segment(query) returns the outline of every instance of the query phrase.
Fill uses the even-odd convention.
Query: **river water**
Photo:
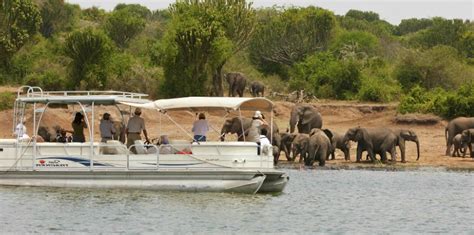
[[[343,170],[287,170],[290,176],[290,181],[283,193],[276,195],[247,195],[220,193],[184,193],[143,191],[137,190],[97,190],[15,187],[0,187],[0,233],[6,233],[149,233],[315,233],[425,233],[474,234],[474,173],[431,170],[398,172],[381,171]]]

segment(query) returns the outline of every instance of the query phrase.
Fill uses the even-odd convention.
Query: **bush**
[[[459,88],[457,91],[452,92],[448,92],[440,88],[435,89],[429,92],[425,89],[418,86],[415,86],[407,95],[403,97],[398,108],[399,112],[404,113],[411,113],[415,112],[422,113],[432,113],[449,119],[461,116],[474,116],[474,83],[467,83]]]
[[[395,100],[400,91],[400,87],[397,83],[386,78],[370,77],[363,77],[362,80],[362,85],[358,93],[358,99],[362,101],[383,102],[389,102]]]
[[[14,94],[9,92],[1,92],[0,95],[0,111],[6,110],[11,108],[12,110],[15,99],[16,98]]]

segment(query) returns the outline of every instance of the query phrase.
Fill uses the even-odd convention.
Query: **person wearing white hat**
[[[129,119],[126,129],[127,137],[127,147],[129,147],[134,144],[136,140],[141,140],[141,132],[143,131],[146,141],[149,142],[148,136],[146,131],[144,119],[140,117],[141,113],[141,109],[140,108],[136,108],[134,113],[135,115]],[[132,146],[131,151],[135,153],[136,151]]]
[[[26,119],[24,118],[23,118],[20,123],[16,126],[14,134],[14,136],[19,138],[22,139],[27,139],[30,137],[27,134],[27,130],[25,125],[24,124],[26,123]]]
[[[256,111],[253,116],[250,128],[249,128],[246,140],[252,142],[259,142],[260,133],[260,129],[262,125],[267,124],[263,118],[263,116],[261,112],[260,111]]]

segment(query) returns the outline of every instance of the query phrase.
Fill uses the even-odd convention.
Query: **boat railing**
[[[92,150],[90,144],[86,143],[60,143],[56,142],[46,143],[35,143],[31,142],[17,143],[11,143],[14,148],[19,145],[21,151],[16,158],[12,151],[11,159],[7,156],[1,158],[2,164],[2,170],[59,170],[67,168],[69,169],[88,170],[92,171],[97,170],[117,169],[132,170],[160,170],[162,158],[166,154],[166,164],[178,165],[195,161],[206,163],[201,167],[236,168],[247,168],[252,167],[269,168],[273,167],[272,157],[267,154],[257,155],[257,146],[227,143],[223,144],[219,142],[212,143],[163,144],[159,145],[149,144],[140,144],[132,145],[127,148],[124,144],[110,143],[94,143]]]
[[[110,90],[108,91],[43,91],[40,87],[34,86],[21,86],[17,91],[17,98],[24,97],[40,97],[63,96],[67,97],[70,96],[97,96],[102,95],[111,96],[115,96],[123,98],[139,99],[143,99],[149,96],[147,95],[149,94],[131,92],[117,91]]]

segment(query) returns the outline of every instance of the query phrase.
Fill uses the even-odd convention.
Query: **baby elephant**
[[[469,129],[462,131],[461,136],[461,140],[462,144],[466,144],[469,150],[470,156],[472,158],[474,158],[474,153],[472,145],[474,144],[474,128],[470,128],[472,129]]]
[[[351,160],[350,159],[350,155],[349,151],[351,146],[349,141],[344,141],[344,136],[339,134],[335,132],[332,132],[333,135],[331,139],[332,146],[331,153],[331,159],[334,160],[335,158],[335,151],[336,149],[340,149],[344,154],[344,159],[347,161]]]
[[[462,155],[462,157],[465,157],[466,153],[467,145],[467,143],[463,143],[462,140],[462,136],[461,134],[457,134],[453,139],[454,150],[452,154],[452,157],[461,157],[460,152]]]

